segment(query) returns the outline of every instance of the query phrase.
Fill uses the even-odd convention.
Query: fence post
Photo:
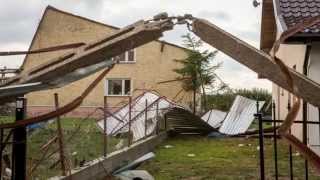
[[[160,134],[159,133],[159,127],[160,129],[159,125],[160,127],[159,114],[159,101],[157,101],[156,108],[156,135]]]
[[[107,145],[108,141],[107,140],[107,112],[106,114],[107,108],[107,96],[104,96],[104,112],[103,110],[104,116],[104,131],[103,135],[104,135],[103,139],[104,143],[104,151],[103,153],[104,157],[107,157],[107,147],[108,149]]]
[[[260,159],[260,178],[261,180],[265,180],[265,172],[264,155],[264,140],[263,123],[262,114],[260,113],[258,113],[255,115],[259,122],[259,143]]]
[[[3,130],[5,129],[0,129],[0,179],[2,179],[2,163],[3,149],[2,151],[3,145],[3,133],[4,135]]]
[[[145,133],[144,131],[145,135],[145,139],[147,136],[147,127],[148,129],[147,124],[147,120],[148,116],[147,118],[147,113],[148,109],[147,111],[148,106],[148,102],[146,98],[145,103],[145,123],[144,121],[145,125],[144,129],[145,127]]]
[[[164,126],[166,132],[167,130],[167,114],[165,114],[164,117]]]
[[[56,120],[57,120],[58,139],[59,145],[59,149],[60,159],[62,174],[64,177],[67,173],[66,166],[66,161],[64,149],[63,134],[61,124],[60,117],[58,116]],[[59,101],[58,94],[56,93],[54,93],[54,97],[55,107],[57,110],[59,107]]]
[[[289,143],[289,168],[290,176],[290,180],[293,180],[293,162],[292,151],[292,147]],[[291,109],[291,104],[290,100],[291,98],[289,93],[288,95],[288,104],[287,108],[289,113]],[[289,132],[291,135],[291,128],[290,126]]]
[[[128,139],[128,146],[130,146],[132,142],[131,141],[131,117],[132,119],[131,115],[131,111],[132,105],[131,107],[132,104],[132,100],[130,95],[129,100],[129,124]]]
[[[259,155],[260,161],[260,178],[261,180],[265,180],[265,172],[264,155],[264,140],[263,123],[262,115],[259,111],[259,101],[256,102],[257,114],[256,112],[255,116],[258,120],[259,126],[259,147],[260,157]]]
[[[274,155],[275,171],[275,179],[278,180],[278,162],[277,157],[278,159],[277,154],[278,154],[277,151],[277,134],[276,125],[277,127],[276,119],[277,121],[276,116],[276,108],[274,100],[272,103],[273,122],[273,132],[274,148]]]
[[[27,144],[26,139],[27,138],[26,127],[18,127],[20,128],[15,128],[13,131],[13,136],[12,157],[12,180],[25,180],[26,178],[26,148]],[[16,101],[16,121],[19,121],[25,119],[26,109],[26,99],[22,97],[18,97]]]

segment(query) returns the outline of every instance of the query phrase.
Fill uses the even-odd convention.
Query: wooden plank
[[[216,48],[240,63],[246,66],[257,73],[292,93],[300,97],[315,106],[320,107],[320,98],[319,94],[320,90],[320,85],[301,74],[297,72],[290,68],[289,69],[294,82],[292,83],[296,84],[296,88],[292,90],[287,83],[286,78],[280,69],[278,65],[273,62],[271,57],[267,54],[261,51],[221,29],[208,21],[201,19],[195,19],[193,23],[193,29],[194,33],[200,37],[204,41]]]

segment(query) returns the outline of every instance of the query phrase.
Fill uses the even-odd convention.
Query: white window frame
[[[125,54],[125,60],[123,61],[119,61],[119,64],[132,64],[136,63],[136,51],[137,53],[136,48],[133,49],[134,53],[134,57],[133,61],[128,61],[129,59],[129,51],[126,51]],[[111,59],[114,60],[114,58]]]
[[[105,79],[105,96],[120,97],[127,97],[132,95],[132,88],[133,86],[132,79],[128,78],[109,78]],[[121,94],[119,95],[115,95],[109,94],[108,89],[110,79],[111,81],[114,80],[119,80],[123,81],[121,83],[122,87],[121,90]],[[129,94],[126,94],[124,93],[125,89],[125,80],[130,80],[130,89]]]

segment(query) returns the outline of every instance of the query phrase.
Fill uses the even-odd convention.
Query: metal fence
[[[263,119],[263,113],[259,112],[255,115],[256,119],[259,124],[259,152],[260,156],[259,160],[260,170],[260,179],[262,180],[266,179],[265,166],[265,162],[266,156],[265,158],[264,139],[267,137],[264,131],[264,126],[267,122],[269,124],[271,123],[273,127],[273,131],[269,134],[272,140],[273,148],[274,173],[274,179],[278,180],[280,172],[279,167],[279,153],[279,141],[280,137],[277,131],[277,126],[284,122],[284,120],[275,119],[276,115],[276,105],[273,101],[272,106],[272,119]],[[304,117],[303,120],[298,120],[294,121],[294,124],[302,124],[302,135],[303,143],[307,145],[308,133],[308,125],[319,125],[320,130],[320,122],[314,122],[308,121],[306,117]],[[299,175],[294,172],[294,166],[293,149],[291,145],[288,145],[288,152],[289,156],[287,160],[287,165],[289,170],[288,175],[291,180],[296,179],[296,178]],[[310,173],[308,161],[304,159],[303,169],[304,173],[303,175],[304,179],[309,180],[309,171]],[[289,112],[291,106],[289,102],[287,108]],[[299,177],[301,177],[300,173]]]

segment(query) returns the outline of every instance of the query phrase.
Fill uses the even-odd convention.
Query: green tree
[[[183,89],[187,91],[193,91],[193,110],[195,114],[196,108],[196,96],[197,92],[201,89],[203,94],[203,101],[204,109],[207,110],[206,106],[207,104],[205,86],[213,84],[216,78],[215,70],[219,68],[221,64],[219,63],[214,66],[212,61],[219,51],[200,50],[203,48],[203,42],[200,40],[193,37],[188,33],[188,34],[182,36],[184,45],[188,50],[186,51],[187,55],[186,59],[175,60],[183,65],[180,69],[175,69],[173,70],[181,76],[177,78],[183,82]]]

